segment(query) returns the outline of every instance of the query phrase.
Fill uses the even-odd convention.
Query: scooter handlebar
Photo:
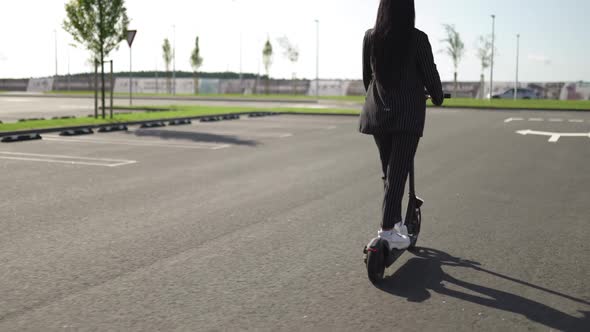
[[[444,93],[443,98],[446,99],[451,99],[452,97],[453,96],[449,93]],[[431,99],[431,96],[427,93],[425,94],[426,98],[427,99]]]

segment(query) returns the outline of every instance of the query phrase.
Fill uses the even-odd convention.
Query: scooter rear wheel
[[[421,227],[421,221],[422,217],[421,214],[421,210],[420,208],[416,208],[414,217],[413,219],[408,226],[408,231],[410,234],[410,245],[407,250],[414,250],[416,247],[417,242]]]

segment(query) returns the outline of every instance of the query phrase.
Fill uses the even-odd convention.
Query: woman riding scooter
[[[391,249],[406,249],[411,243],[402,220],[402,200],[409,171],[412,166],[418,143],[423,134],[425,119],[426,100],[425,89],[435,105],[442,105],[444,98],[439,74],[437,70],[428,36],[423,32],[415,28],[415,11],[414,0],[381,0],[377,15],[376,26],[365,33],[363,45],[363,80],[367,95],[360,119],[360,133],[373,135],[379,151],[385,185],[381,226],[377,236],[387,240]]]

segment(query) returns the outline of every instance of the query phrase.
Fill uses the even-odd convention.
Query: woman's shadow
[[[574,317],[541,303],[517,295],[464,281],[455,278],[443,271],[442,266],[451,266],[469,268],[529,287],[562,297],[586,306],[590,306],[590,302],[548,289],[482,268],[479,263],[459,258],[438,250],[426,248],[417,248],[414,253],[416,257],[412,258],[391,276],[387,277],[378,286],[381,290],[397,296],[406,297],[409,302],[423,302],[430,298],[432,292],[452,297],[477,304],[522,315],[530,320],[561,331],[590,331],[590,311],[578,310],[583,314],[582,318]],[[445,283],[461,287],[471,292],[470,293],[462,292],[447,288]],[[477,293],[482,295],[471,295]]]

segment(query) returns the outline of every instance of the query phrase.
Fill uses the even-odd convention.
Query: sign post
[[[132,44],[136,35],[137,31],[138,30],[128,30],[127,33],[127,41],[130,48],[130,61],[129,82],[129,101],[130,107],[132,104]]]
[[[114,86],[113,67],[113,60],[110,60],[110,103],[110,117],[112,120],[113,116],[113,102]]]

